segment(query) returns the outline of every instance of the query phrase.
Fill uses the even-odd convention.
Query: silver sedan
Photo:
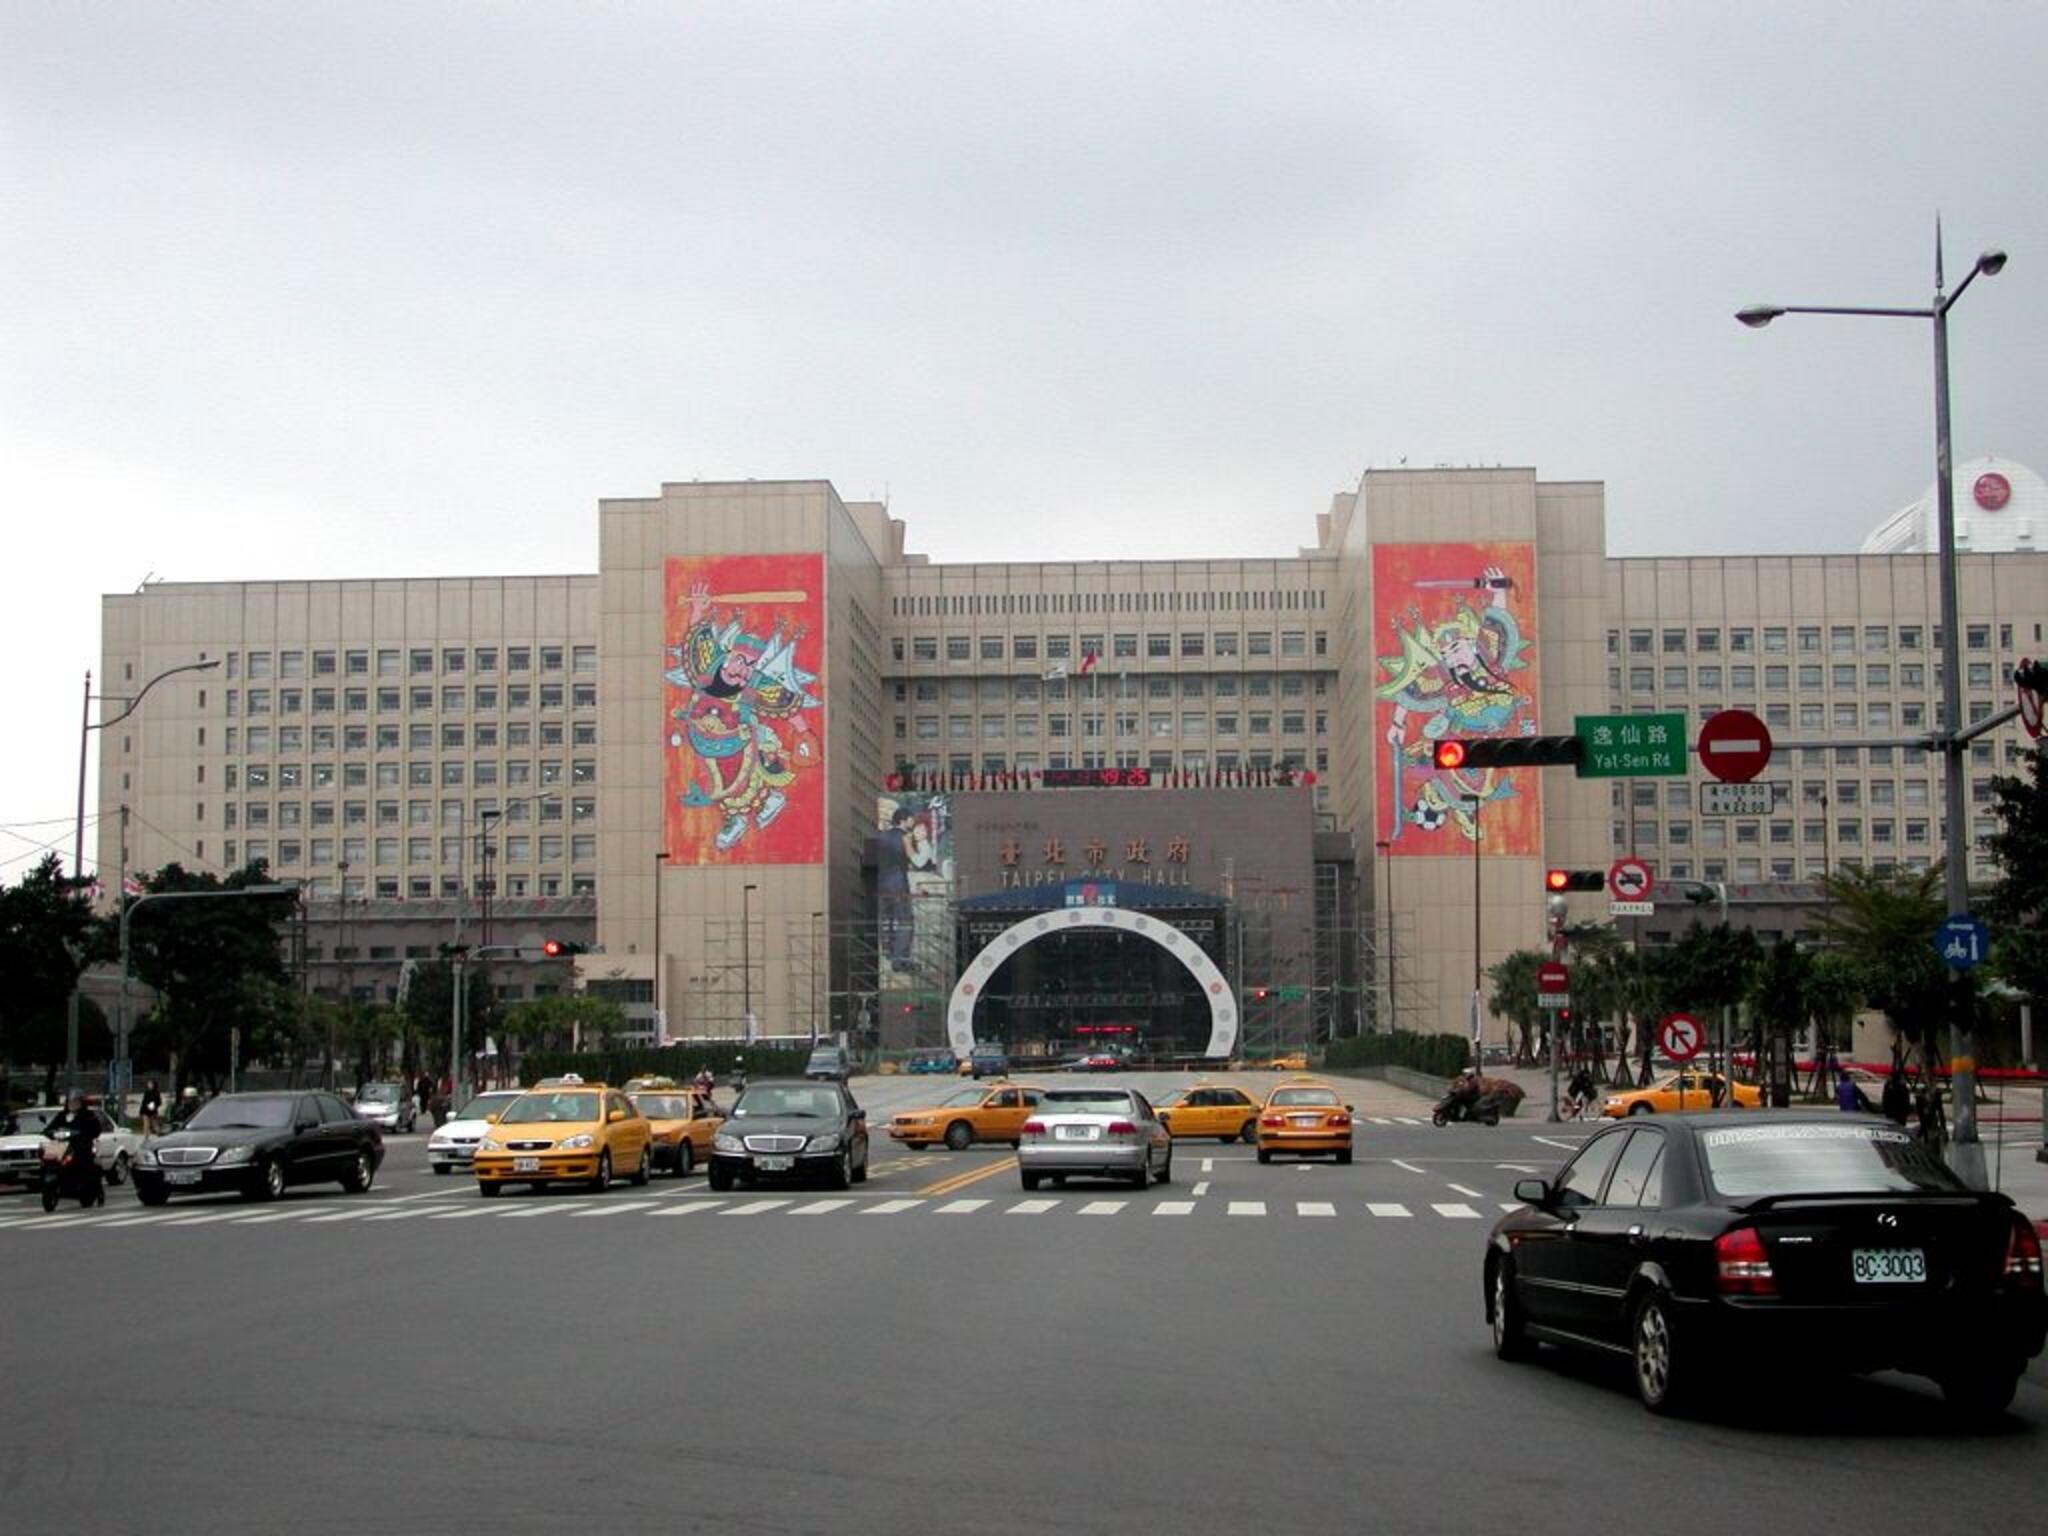
[[[1171,1178],[1172,1136],[1143,1094],[1131,1089],[1081,1087],[1044,1090],[1031,1119],[1022,1126],[1017,1154],[1023,1189],[1034,1191],[1047,1176],[1060,1185],[1071,1175],[1121,1179],[1140,1189],[1155,1179],[1163,1185]]]

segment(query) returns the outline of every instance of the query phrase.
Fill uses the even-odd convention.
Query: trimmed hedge
[[[666,1076],[682,1083],[707,1066],[721,1079],[728,1077],[736,1057],[743,1058],[749,1077],[801,1076],[808,1058],[808,1050],[760,1049],[729,1041],[710,1045],[680,1044],[663,1047],[620,1048],[598,1051],[530,1051],[520,1058],[520,1078],[525,1082],[574,1073],[592,1081],[617,1085],[637,1076]]]
[[[1390,1033],[1347,1037],[1329,1042],[1322,1057],[1325,1069],[1337,1070],[1394,1065],[1448,1079],[1471,1063],[1470,1043],[1457,1034],[1397,1031]]]

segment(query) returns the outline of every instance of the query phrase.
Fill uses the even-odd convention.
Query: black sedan
[[[839,1190],[867,1180],[869,1143],[865,1113],[843,1083],[787,1079],[755,1081],[746,1088],[714,1138],[707,1179],[714,1190],[730,1190],[736,1182],[752,1185],[763,1180],[820,1180]]]
[[[249,1199],[276,1199],[290,1186],[333,1181],[355,1194],[369,1190],[384,1154],[380,1131],[336,1096],[319,1090],[227,1094],[206,1102],[180,1129],[147,1140],[137,1155],[132,1176],[142,1204],[160,1206],[174,1193],[236,1192]]]
[[[1970,1418],[1997,1415],[2009,1404],[2026,1363],[2042,1350],[2048,1323],[2039,1235],[2003,1194],[1971,1191],[1913,1136],[1879,1117],[1833,1113],[1757,1115],[1753,1110],[1621,1123],[1588,1140],[1553,1180],[1522,1179],[1514,1192],[1527,1206],[1500,1219],[1484,1259],[1484,1305],[1497,1355],[1524,1358],[1538,1340],[1629,1357],[1637,1393],[1652,1411],[1669,1412],[1702,1395],[1719,1373],[1824,1359],[1828,1367],[1854,1371],[1894,1369],[1934,1378],[1955,1410]]]

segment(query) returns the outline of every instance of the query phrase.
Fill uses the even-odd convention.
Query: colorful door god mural
[[[1434,765],[1434,743],[1443,738],[1536,734],[1539,681],[1535,640],[1534,546],[1527,543],[1376,544],[1372,550],[1375,675],[1375,748],[1381,755],[1377,768],[1376,837],[1398,855],[1441,855],[1470,851],[1476,797],[1484,854],[1537,855],[1541,847],[1540,770],[1438,770]]]
[[[812,863],[824,857],[824,799],[823,618],[823,560],[817,555],[670,557],[665,567],[664,843],[670,862],[690,865]]]

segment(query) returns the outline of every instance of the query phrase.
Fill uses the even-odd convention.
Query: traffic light
[[[1514,768],[1563,765],[1577,768],[1584,762],[1584,748],[1579,736],[1510,736],[1444,739],[1435,744],[1434,762],[1437,769],[1474,768]]]
[[[543,941],[541,948],[543,956],[550,959],[575,956],[586,952],[587,945],[575,941],[550,938]]]
[[[1266,1002],[1269,996],[1269,988],[1262,986],[1252,988],[1251,994],[1252,1000],[1256,1002]]]
[[[1598,871],[1552,868],[1545,871],[1545,889],[1552,893],[1600,891],[1605,886],[1605,875]]]

